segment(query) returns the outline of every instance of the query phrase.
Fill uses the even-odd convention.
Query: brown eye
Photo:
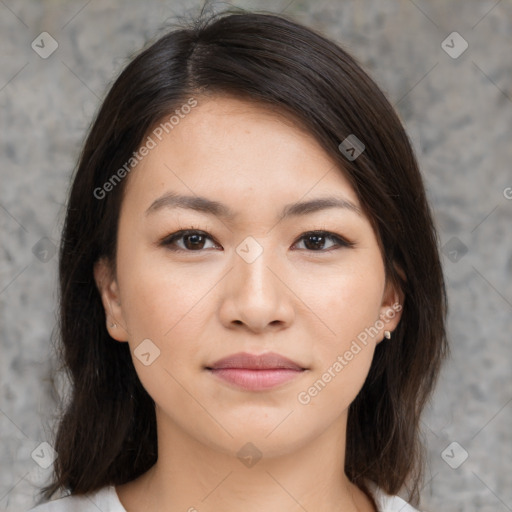
[[[208,234],[202,231],[190,229],[188,230],[181,230],[165,238],[160,244],[173,251],[195,252],[199,252],[203,250],[219,247]],[[310,252],[327,252],[340,247],[352,247],[356,244],[348,241],[333,233],[325,231],[312,231],[303,234],[298,241],[304,241],[304,249]],[[207,247],[208,240],[213,242],[213,246]],[[332,242],[325,248],[328,241]]]
[[[213,241],[211,237],[202,231],[190,230],[181,230],[169,236],[162,241],[162,245],[167,247],[171,250],[179,251],[180,250],[190,252],[197,252],[205,249],[205,245],[208,240]],[[183,242],[180,244],[177,242]]]
[[[184,244],[186,248],[191,250],[198,249],[203,249],[205,242],[205,237],[201,234],[193,233],[191,234],[187,234],[182,237]]]
[[[355,245],[354,243],[347,241],[335,234],[325,231],[317,231],[313,232],[308,232],[301,236],[300,240],[304,240],[304,246],[308,251],[319,252],[325,252],[334,248],[342,246],[343,247],[351,247]],[[327,240],[335,241],[332,245],[326,249],[325,244]]]

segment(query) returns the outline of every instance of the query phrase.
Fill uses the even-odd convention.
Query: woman
[[[47,501],[59,490],[71,495],[36,507],[35,512],[109,510],[119,512],[179,510],[218,511],[375,511],[416,510],[395,494],[406,489],[410,504],[417,506],[422,472],[422,449],[419,440],[420,417],[448,349],[445,332],[446,296],[435,228],[414,154],[400,121],[378,87],[347,53],[324,37],[282,16],[225,12],[165,35],[133,60],[113,84],[88,135],[70,192],[60,254],[61,325],[62,355],[73,385],[70,400],[58,427],[53,481],[42,491]]]

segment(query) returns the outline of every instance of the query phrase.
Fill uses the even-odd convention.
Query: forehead
[[[332,194],[337,191],[358,206],[358,198],[339,166],[324,150],[317,141],[296,119],[266,105],[228,96],[200,97],[196,98],[198,103],[190,112],[181,116],[179,122],[162,134],[160,140],[149,131],[155,145],[138,164],[128,178],[125,200],[137,205],[138,210],[149,207],[156,197],[169,190],[190,195],[208,196],[223,202],[235,204],[240,208],[250,209],[252,201],[259,201],[260,206],[297,201],[305,196]]]

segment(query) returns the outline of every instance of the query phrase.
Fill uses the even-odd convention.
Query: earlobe
[[[94,265],[94,277],[98,290],[100,294],[105,313],[106,321],[106,327],[111,337],[118,341],[124,342],[128,340],[128,333],[125,325],[119,293],[119,289],[117,281],[112,271],[111,264],[104,258],[100,258]]]
[[[382,328],[382,336],[380,341],[386,339],[391,341],[393,337],[393,333],[401,319],[405,297],[401,288],[397,283],[393,283],[390,279],[386,284],[381,310],[379,317]],[[405,279],[405,275],[401,269],[397,269],[397,271],[401,277]]]
[[[382,308],[377,323],[381,329],[381,334],[378,339],[377,343],[386,340],[392,340],[394,331],[400,322],[403,306],[400,301],[396,300],[392,305],[388,305]]]

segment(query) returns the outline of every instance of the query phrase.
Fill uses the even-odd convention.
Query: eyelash
[[[170,250],[176,252],[200,253],[208,249],[191,250],[180,248],[173,245],[176,241],[182,239],[184,236],[198,234],[206,237],[216,243],[214,239],[204,231],[196,227],[193,226],[188,229],[182,229],[165,237],[160,241],[160,245],[164,246]],[[337,244],[339,248],[343,247],[347,248],[351,248],[355,246],[355,243],[347,240],[339,235],[325,230],[314,230],[303,233],[294,243],[294,245],[308,236],[317,235],[321,235]],[[337,248],[333,248],[320,250],[312,250],[304,249],[308,252],[313,253],[325,253]]]

